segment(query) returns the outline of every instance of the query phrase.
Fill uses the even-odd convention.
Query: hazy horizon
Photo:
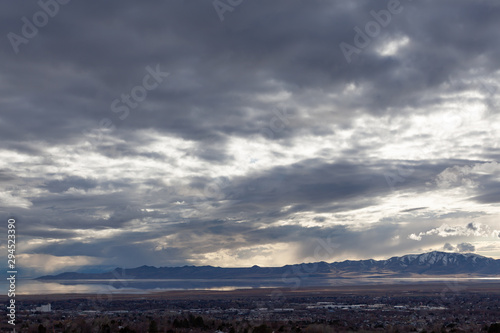
[[[75,272],[93,273],[106,272],[119,268],[127,269],[136,268],[144,266],[159,268],[162,267],[183,267],[187,266],[202,267],[201,265],[184,265],[159,266],[151,265],[129,266],[118,267],[110,265],[111,266],[83,266]],[[257,265],[247,266],[223,266],[203,265],[208,266],[224,268],[250,268],[255,266],[263,268],[274,267],[281,267],[321,262],[332,263],[353,260],[348,258],[338,260],[329,262],[325,261],[309,262],[305,262],[289,264],[285,264],[280,266],[261,266]],[[418,255],[425,254],[431,252],[425,252],[421,253],[409,253],[404,255],[381,258],[376,259],[374,258],[367,258],[357,259],[354,261],[371,260],[387,260],[393,257],[397,257]],[[453,254],[473,255],[477,255],[476,253],[468,252],[455,252],[437,251],[437,252]],[[488,257],[494,259],[500,259],[500,258]],[[48,275],[54,275],[53,273]]]

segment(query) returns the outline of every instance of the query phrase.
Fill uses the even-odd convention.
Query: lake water
[[[244,279],[225,279],[221,280],[207,279],[172,279],[150,280],[75,280],[59,281],[17,280],[16,285],[16,295],[51,294],[69,293],[88,294],[144,294],[172,290],[230,290],[256,288],[287,288],[353,285],[371,285],[402,283],[456,282],[463,282],[500,281],[500,278],[451,278],[447,279],[439,278],[375,278],[353,279],[340,278],[332,279],[308,279],[290,278],[288,279],[272,279],[266,280]],[[6,284],[2,283],[3,290],[8,289]]]

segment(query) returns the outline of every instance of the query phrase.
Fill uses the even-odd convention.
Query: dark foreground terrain
[[[319,288],[283,289],[258,289],[227,291],[174,291],[150,294],[120,295],[113,294],[87,295],[66,294],[60,295],[17,296],[16,332],[160,332],[175,333],[202,332],[251,333],[282,333],[374,332],[500,332],[500,302],[500,283],[485,282],[467,283],[446,282],[442,283],[356,286]],[[12,326],[8,325],[5,311],[7,299],[5,296],[2,300],[2,317],[1,330],[12,331]],[[35,308],[47,303],[51,304],[51,312],[35,311]]]

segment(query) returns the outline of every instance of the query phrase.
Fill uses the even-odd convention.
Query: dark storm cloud
[[[428,208],[429,207],[416,207],[418,208],[413,208],[400,211],[403,212],[410,212],[418,210],[420,210]]]
[[[458,252],[467,253],[475,252],[476,250],[475,246],[473,244],[464,242],[465,243],[460,243],[455,246],[454,246],[449,243],[445,243],[444,247],[443,245],[443,250],[448,251],[454,251]]]
[[[457,245],[457,251],[460,252],[467,252],[467,253],[471,252],[475,252],[475,246],[473,244],[467,243],[461,243]]]
[[[251,223],[234,228],[228,223],[224,224],[220,221],[192,222],[180,229],[174,227],[167,232],[173,234],[181,232],[175,240],[176,247],[165,247],[160,250],[156,249],[153,243],[143,242],[132,247],[128,244],[153,237],[153,234],[139,233],[128,233],[118,236],[112,240],[94,240],[86,243],[70,242],[49,245],[37,248],[37,251],[62,256],[66,255],[77,256],[83,255],[108,258],[105,264],[117,264],[130,267],[143,256],[144,264],[167,265],[183,265],[189,263],[186,259],[197,255],[222,249],[227,249],[239,254],[241,247],[252,246],[253,248],[272,243],[286,242],[291,244],[287,251],[297,254],[301,260],[317,256],[318,261],[326,256],[342,258],[344,254],[355,254],[349,244],[353,242],[359,245],[356,254],[362,256],[385,255],[401,247],[388,245],[390,238],[397,234],[398,226],[394,224],[382,226],[374,226],[361,230],[352,230],[344,225],[323,228],[317,227],[281,226],[262,229],[258,229],[256,224]],[[203,235],[203,243],[191,233],[195,229],[197,235]],[[235,231],[244,241],[234,239],[228,236],[236,235]],[[376,243],[375,249],[368,245],[372,243]],[[243,250],[243,255],[249,250]],[[225,226],[220,229],[216,226]]]
[[[262,171],[258,174],[226,180],[219,197],[208,197],[194,204],[211,203],[210,214],[219,220],[184,218],[174,202],[191,200],[190,196],[182,197],[174,190],[162,190],[158,182],[150,182],[157,188],[152,194],[144,196],[135,193],[138,185],[131,179],[112,184],[113,188],[120,188],[125,191],[107,194],[61,193],[48,194],[32,200],[34,206],[28,211],[18,210],[18,215],[40,227],[27,230],[27,235],[38,238],[58,239],[62,242],[37,247],[34,253],[50,253],[54,255],[88,256],[105,257],[109,264],[129,265],[129,258],[145,255],[152,259],[148,264],[179,265],[189,263],[185,260],[197,254],[214,252],[223,249],[236,250],[241,247],[264,245],[277,242],[302,243],[295,250],[304,258],[312,255],[317,246],[315,240],[329,234],[342,249],[334,250],[337,255],[354,253],[349,244],[367,243],[362,246],[357,246],[356,255],[363,256],[390,254],[397,249],[412,248],[407,245],[398,247],[383,245],[400,232],[398,226],[390,223],[371,227],[370,237],[362,234],[367,230],[351,231],[347,225],[329,226],[330,221],[324,218],[316,219],[323,227],[283,226],[272,225],[279,219],[286,219],[299,212],[347,212],[351,210],[375,205],[392,191],[383,174],[389,172],[400,162],[393,161],[372,165],[357,165],[346,162],[330,164],[317,159]],[[434,190],[427,183],[448,167],[456,165],[457,160],[423,165],[411,165],[412,172],[396,188],[416,193]],[[98,237],[93,241],[64,240],[80,236],[66,229],[94,230],[98,235],[111,228],[120,228],[126,230],[133,220],[147,222],[152,229],[146,232],[124,232],[109,239]],[[60,192],[72,188],[97,188],[104,189],[112,185],[75,177],[51,184],[52,192]],[[154,239],[168,235],[172,237],[171,242],[175,246],[165,246],[159,251],[155,250]],[[137,208],[144,202],[149,202],[149,207],[161,208],[165,213],[144,211]],[[48,232],[42,228],[61,228],[61,232]],[[102,211],[108,212],[108,218],[95,218]],[[238,223],[229,216],[239,216],[244,223]],[[135,244],[126,250],[122,244]],[[208,181],[199,181],[200,187]]]
[[[500,182],[494,181],[486,181],[482,183],[483,185],[481,189],[477,192],[481,192],[482,194],[477,196],[474,198],[477,202],[484,203],[499,203],[500,201]]]
[[[444,250],[447,251],[454,251],[455,249],[455,247],[449,243],[445,243],[445,245],[443,247]]]
[[[386,196],[392,194],[394,190],[405,190],[418,193],[434,190],[435,186],[429,184],[440,173],[448,167],[466,161],[443,161],[404,165],[407,173],[403,179],[400,175],[395,183],[390,180],[391,175],[397,174],[397,169],[402,167],[401,161],[386,161],[363,165],[346,162],[332,163],[326,163],[319,159],[305,161],[284,167],[278,167],[243,177],[218,182],[220,191],[214,196],[218,199],[224,199],[231,200],[231,205],[229,209],[221,208],[224,213],[236,212],[240,211],[257,213],[262,211],[274,218],[285,216],[301,211],[330,212],[340,212],[375,205]],[[191,185],[200,187],[208,181],[198,180]],[[281,208],[289,205],[293,206],[283,212]],[[421,207],[408,210],[406,212],[426,208]]]
[[[88,180],[84,178],[78,177],[69,177],[62,180],[56,180],[47,182],[45,186],[50,192],[55,193],[59,193],[64,192],[71,188],[88,190],[89,189],[94,188],[98,185],[95,180]]]
[[[244,256],[253,251],[244,248],[261,249],[270,243],[288,243],[285,252],[295,254],[299,261],[325,261],[341,260],[347,257],[371,258],[379,256],[387,257],[394,253],[408,253],[414,249],[411,243],[394,242],[394,238],[400,234],[402,227],[396,223],[374,225],[359,229],[353,229],[346,225],[327,227],[277,226],[263,229],[258,227],[258,223],[249,223],[237,225],[228,221],[192,221],[184,225],[179,224],[163,231],[159,229],[154,233],[127,233],[117,236],[112,240],[98,239],[85,242],[68,242],[38,247],[37,251],[62,256],[66,255],[77,256],[85,255],[105,258],[104,265],[119,265],[132,268],[142,257],[144,264],[160,266],[191,264],[186,258],[198,257],[202,254],[220,250],[229,250],[237,256]],[[165,246],[160,249],[156,248],[154,242],[143,241],[163,233],[177,235],[172,243],[176,246]],[[439,244],[429,240],[425,244]],[[233,238],[234,235],[238,235],[238,239]],[[351,244],[357,244],[354,249]]]
[[[75,237],[78,235],[74,231],[68,230],[49,230],[42,226],[33,226],[29,225],[22,227],[22,232],[24,236],[28,237],[32,237],[42,239],[65,239]]]
[[[399,193],[402,198],[430,195],[442,188],[460,188],[473,182],[467,202],[498,203],[500,197],[495,172],[463,172],[499,158],[498,148],[484,144],[496,141],[491,128],[481,126],[464,134],[458,131],[467,126],[468,102],[484,104],[489,118],[496,114],[496,89],[485,78],[500,68],[500,43],[496,43],[500,21],[500,5],[493,1],[400,1],[401,11],[348,63],[339,45],[343,42],[355,45],[356,26],[363,30],[375,12],[387,9],[388,2],[269,1],[245,1],[221,21],[211,1],[186,0],[156,3],[124,1],[95,2],[71,0],[15,52],[7,34],[23,35],[23,16],[30,20],[41,9],[37,2],[9,2],[0,13],[0,95],[0,154],[8,164],[0,170],[2,212],[26,222],[26,237],[56,241],[34,246],[25,253],[43,253],[61,256],[94,256],[119,265],[202,263],[207,254],[227,249],[247,259],[270,244],[289,243],[299,260],[314,255],[317,239],[329,234],[338,246],[335,254],[357,256],[388,255],[416,249],[414,243],[395,241],[423,230],[404,220],[416,215],[429,219],[462,218],[475,212],[449,211],[436,213],[427,203],[412,203],[398,210],[399,216],[361,221],[375,224],[362,230],[320,214],[344,214],[377,206]],[[436,125],[426,120],[414,128],[414,115],[428,116],[447,105],[451,95],[473,91],[480,94],[463,98],[456,108],[465,117],[452,140],[442,139],[440,128],[430,133],[424,129]],[[249,144],[263,140],[268,156],[238,158],[237,139]],[[391,42],[406,40],[406,44],[391,55],[382,54]],[[428,157],[413,144],[434,148],[439,156]],[[443,246],[436,240],[424,238],[418,246]],[[130,96],[142,88],[147,96],[130,102]],[[248,165],[235,165],[240,160],[257,166],[249,172]],[[416,157],[397,157],[414,149]],[[313,156],[297,150],[317,149]],[[153,89],[143,88],[157,82]],[[427,230],[438,227],[429,223]]]
[[[2,133],[11,139],[35,136],[51,142],[78,138],[78,134],[104,117],[112,119],[116,126],[126,129],[152,127],[198,141],[218,132],[243,136],[259,133],[259,126],[243,126],[258,123],[259,114],[249,114],[243,109],[250,104],[263,115],[268,114],[271,105],[250,99],[255,93],[272,92],[276,89],[264,82],[273,78],[299,97],[310,98],[303,88],[331,91],[351,82],[365,87],[363,99],[339,101],[342,108],[361,108],[368,112],[384,112],[389,107],[416,106],[424,102],[422,93],[450,80],[453,75],[462,75],[463,68],[478,67],[486,73],[499,65],[499,51],[495,39],[499,14],[499,6],[488,1],[478,5],[445,1],[437,5],[427,1],[416,4],[402,1],[404,9],[351,65],[347,65],[338,45],[343,41],[352,43],[355,33],[352,26],[362,26],[372,18],[369,11],[383,9],[384,5],[361,1],[355,10],[348,4],[333,4],[322,1],[279,3],[249,2],[242,5],[221,24],[210,2],[189,1],[139,5],[126,2],[95,4],[73,1],[61,8],[59,13],[26,45],[22,45],[18,55],[14,54],[7,38],[3,39],[3,76],[10,84],[5,92],[24,103],[7,103],[7,111],[2,117]],[[157,65],[173,74],[122,122],[110,110],[111,101],[141,82],[147,66]],[[20,33],[23,15],[28,17],[40,9],[36,6],[23,6],[9,3],[7,19],[2,21],[0,31]],[[406,34],[410,39],[410,47],[396,57],[383,58],[374,53],[374,48],[388,37]],[[350,117],[347,112],[340,116],[331,113],[326,120]],[[23,131],[12,129],[22,123]],[[445,20],[441,12],[448,13]],[[127,130],[119,135],[127,136]]]
[[[473,200],[479,203],[498,203],[500,200],[500,184],[497,179],[500,174],[500,167],[496,161],[489,161],[487,162],[477,163],[461,166],[457,165],[445,170],[442,174],[438,176],[438,183],[447,187],[462,187],[464,183],[471,182],[475,185],[472,189],[473,194],[472,201]]]

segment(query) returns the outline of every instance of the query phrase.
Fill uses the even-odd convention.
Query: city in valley
[[[120,294],[96,295],[86,294],[34,295],[17,296],[18,306],[16,332],[149,332],[184,333],[190,332],[243,333],[301,332],[308,333],[349,332],[500,332],[500,282],[435,282],[429,283],[382,285],[368,285],[319,288],[283,289],[266,288],[225,291],[191,290],[138,294]],[[13,331],[4,312],[1,327],[2,331]]]

